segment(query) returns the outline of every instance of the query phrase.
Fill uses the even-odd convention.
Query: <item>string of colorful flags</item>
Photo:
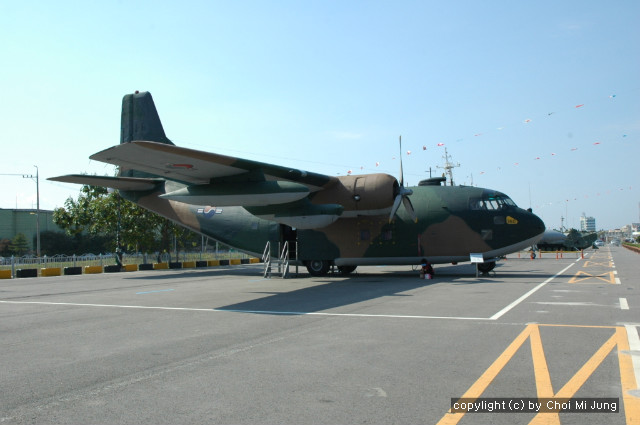
[[[615,190],[611,189],[604,192],[598,192],[594,194],[586,194],[582,196],[571,197],[561,200],[539,204],[534,207],[539,210],[546,206],[561,205],[582,199],[586,199],[608,195],[618,191],[633,190],[633,186],[626,186],[620,187]],[[529,125],[535,121],[553,116],[557,116],[560,112],[553,111],[540,114],[539,118],[524,118],[521,123],[525,125]],[[580,110],[597,101],[576,104],[571,107],[566,108],[566,110]],[[447,146],[444,142],[436,142],[433,146],[424,144],[421,151],[427,151],[430,146],[438,148]],[[611,94],[606,97],[601,97],[600,100],[610,102],[616,100],[617,94]],[[584,147],[584,143],[573,146],[569,148],[569,152],[575,152]],[[479,132],[472,134],[474,138],[490,135],[490,131]],[[594,147],[602,144],[602,141],[593,141],[589,144]],[[476,175],[486,175],[486,170],[475,170]],[[531,160],[538,161],[543,159],[544,155],[538,155]],[[516,167],[525,163],[521,160],[512,163]],[[549,156],[554,157],[558,156],[558,152],[551,152]],[[501,131],[508,127],[502,126],[495,129],[497,131]],[[627,134],[620,134],[616,137],[623,138],[627,138]],[[469,139],[459,138],[454,142],[461,142]],[[369,167],[360,166],[360,171],[362,172]],[[406,155],[412,155],[412,151],[407,149]],[[376,168],[380,166],[380,162],[378,161],[374,163]],[[347,174],[352,174],[354,170],[348,169]],[[499,172],[503,167],[496,167]],[[391,160],[396,160],[395,155]]]
[[[486,131],[484,132],[478,132],[473,135],[473,137],[478,137],[485,136],[489,133]],[[587,103],[581,103],[573,106],[573,109],[579,109],[585,107]],[[529,124],[535,121],[531,118],[527,118],[522,121],[523,124]],[[447,145],[443,142],[439,142],[434,144],[435,147],[443,147]],[[548,117],[553,115],[557,115],[557,112],[554,111],[543,114]],[[617,95],[612,94],[606,97],[610,100],[616,99]],[[575,146],[570,148],[571,153],[577,151],[579,147]],[[467,140],[464,138],[459,138],[454,141],[457,142],[461,142]],[[503,126],[495,129],[498,131],[504,130],[507,126]],[[595,146],[599,145],[603,142],[597,141],[591,143]],[[429,150],[426,144],[421,147],[423,151]],[[536,156],[533,160],[541,160],[543,156]],[[380,167],[380,161],[375,162],[375,167]],[[353,169],[348,169],[347,174],[353,174]],[[414,152],[407,150],[405,155],[410,155]],[[557,156],[557,152],[552,152],[549,156]],[[512,163],[516,166],[520,165],[522,161]],[[487,172],[480,169],[479,174],[481,175]],[[364,170],[369,167],[360,166],[360,170]],[[627,134],[623,134],[619,137],[626,138]],[[395,155],[392,160],[396,159]]]

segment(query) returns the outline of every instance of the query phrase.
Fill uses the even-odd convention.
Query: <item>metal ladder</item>
[[[267,241],[263,254],[262,259],[264,266],[263,273],[263,277],[267,279],[271,279],[271,252],[270,241]]]
[[[279,256],[278,263],[278,273],[281,274],[283,279],[288,277],[289,271],[289,246],[288,241],[285,241]]]
[[[288,278],[290,269],[289,258],[289,245],[288,241],[285,241],[279,253],[277,261],[277,274],[284,278]],[[270,280],[272,273],[272,268],[271,245],[269,240],[265,247],[262,258],[264,265],[263,273],[263,277]]]

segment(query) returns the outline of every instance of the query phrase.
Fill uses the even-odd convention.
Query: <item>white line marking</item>
[[[636,326],[627,324],[625,327],[626,328],[629,346],[631,352],[632,362],[635,374],[636,382],[636,386],[640,388],[640,339],[637,331]]]
[[[616,284],[620,285],[621,283],[620,279],[617,277],[615,279],[615,284]]]
[[[576,263],[572,263],[559,272],[538,285],[492,316],[488,318],[482,317],[462,317],[440,316],[408,315],[372,314],[344,313],[312,312],[261,311],[257,310],[238,310],[205,308],[168,307],[152,306],[118,305],[79,303],[49,302],[27,301],[6,301],[0,300],[0,303],[11,304],[59,305],[64,306],[102,307],[119,308],[159,310],[190,311],[215,312],[249,313],[258,314],[285,315],[325,316],[346,317],[397,318],[420,319],[437,319],[460,320],[489,320],[493,321],[497,320],[545,285],[563,273]]]
[[[228,312],[247,313],[262,314],[285,315],[300,315],[323,316],[355,317],[372,317],[395,318],[426,319],[442,319],[465,320],[489,320],[488,318],[468,317],[435,316],[409,315],[372,314],[344,313],[309,312],[296,312],[274,311],[246,310],[216,309],[212,311],[221,312]]]
[[[462,320],[493,320],[488,318],[474,317],[427,316],[417,315],[400,315],[378,314],[337,313],[319,312],[294,312],[278,311],[242,310],[203,308],[170,307],[152,306],[120,305],[96,304],[54,302],[18,301],[0,301],[0,303],[11,304],[59,305],[65,306],[97,307],[139,309],[160,310],[191,311],[208,312],[244,313],[282,315],[330,316],[347,317],[367,317],[424,319],[439,319]]]
[[[629,306],[626,298],[619,298],[620,306],[621,309],[624,310],[629,310]]]
[[[516,300],[489,318],[492,320],[496,320],[498,319],[515,307],[531,295],[544,286],[573,266],[576,263],[572,263],[556,274],[535,287]]]
[[[73,306],[94,307],[107,307],[118,308],[141,309],[173,310],[186,311],[215,311],[214,309],[208,308],[192,308],[170,307],[145,306],[127,305],[116,305],[100,304],[78,303],[54,302],[21,301],[0,301],[0,303],[11,304],[24,304],[47,305]]]

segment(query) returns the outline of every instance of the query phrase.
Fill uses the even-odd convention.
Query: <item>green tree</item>
[[[29,245],[26,236],[22,233],[18,233],[12,240],[9,246],[9,250],[13,255],[20,256],[25,255],[29,250]]]
[[[43,231],[41,234],[41,251],[43,255],[52,256],[58,254],[71,255],[75,254],[80,255],[88,253],[97,253],[109,251],[111,239],[107,236],[103,235],[91,235],[84,233],[79,233],[75,235],[71,235],[64,232],[48,231]]]
[[[170,252],[171,247],[170,243],[171,237],[179,231],[179,227],[164,218],[122,198],[118,192],[109,192],[106,188],[91,186],[83,186],[77,200],[70,198],[65,201],[64,207],[54,210],[53,221],[71,235],[77,235],[84,232],[92,236],[100,235],[109,237],[111,241],[108,247],[111,251],[115,250],[117,243],[127,251],[151,252],[165,249]]]
[[[0,256],[7,256],[11,255],[9,248],[11,242],[8,238],[4,238],[0,240]]]

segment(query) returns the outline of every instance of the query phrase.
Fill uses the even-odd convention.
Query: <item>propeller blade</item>
[[[412,204],[410,199],[407,197],[403,197],[402,200],[405,207],[405,208],[415,223],[417,223],[418,220]]]
[[[400,194],[398,194],[395,198],[391,211],[389,218],[389,222],[391,223],[399,207],[402,200],[402,195]]]
[[[390,213],[389,222],[393,221],[393,219],[396,214],[399,207],[401,203],[404,204],[406,210],[413,220],[413,221],[417,223],[417,216],[410,200],[408,196],[414,193],[412,190],[404,187],[403,163],[402,158],[402,145],[401,136],[399,136],[400,169],[400,173],[399,186],[396,191],[395,196],[394,202]]]

